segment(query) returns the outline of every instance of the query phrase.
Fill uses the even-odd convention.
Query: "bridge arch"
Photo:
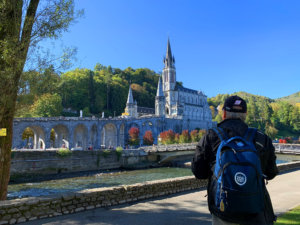
[[[114,123],[108,123],[104,125],[101,132],[101,141],[102,141],[101,145],[107,147],[105,148],[112,147],[117,147],[117,129]]]
[[[43,128],[39,126],[29,126],[25,128],[24,129],[22,133],[22,140],[24,136],[25,138],[24,134],[26,131],[26,130],[30,131],[29,130],[33,132],[33,138],[32,140],[29,136],[27,142],[27,146],[23,146],[27,148],[40,149],[45,149],[45,132]]]
[[[54,140],[50,140],[52,141],[52,146],[55,148],[65,147],[67,148],[71,147],[69,145],[69,132],[68,128],[65,125],[59,124],[57,125],[56,125],[52,128],[54,132]]]
[[[97,143],[98,139],[97,140],[98,136],[98,129],[96,124],[93,124],[90,131],[89,145],[91,145],[94,149],[98,147],[98,141]]]
[[[154,130],[154,125],[152,121],[148,120],[142,123],[142,130],[140,131],[142,136],[142,138],[143,138],[146,132],[147,131],[151,131],[154,138],[155,135]]]
[[[82,148],[84,151],[87,147],[87,143],[88,139],[87,134],[88,134],[88,130],[86,126],[82,124],[78,124],[74,130],[74,141],[75,147],[82,147]]]

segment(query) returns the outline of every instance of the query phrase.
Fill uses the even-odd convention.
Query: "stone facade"
[[[207,97],[202,92],[186,88],[178,84],[176,77],[175,59],[172,53],[171,48],[169,40],[168,40],[166,56],[164,59],[164,66],[162,76],[162,86],[165,99],[165,112],[168,117],[181,117],[184,121],[190,120],[191,129],[197,127],[206,129],[210,127],[212,119],[211,112],[209,106],[207,102]]]
[[[26,141],[22,140],[22,135],[25,129],[30,128],[33,132],[35,134],[30,147],[34,149],[40,149],[59,148],[63,146],[69,148],[86,149],[91,146],[95,149],[100,149],[101,146],[106,148],[110,147],[125,146],[128,138],[128,131],[132,126],[139,128],[140,132],[140,139],[142,143],[144,133],[148,130],[151,130],[156,142],[158,134],[167,128],[179,127],[180,121],[174,123],[162,117],[152,116],[151,117],[135,118],[114,118],[108,119],[94,118],[66,117],[44,118],[18,118],[14,119],[13,128],[13,149],[17,149],[28,148]],[[53,143],[50,138],[51,129],[54,129],[55,135],[55,142]]]
[[[191,130],[197,128],[206,129],[210,128],[215,125],[212,121],[211,111],[207,102],[207,96],[203,94],[203,92],[190,89],[182,86],[177,83],[176,74],[175,62],[175,58],[172,54],[170,43],[168,39],[166,55],[163,61],[164,62],[164,66],[161,78],[159,79],[155,101],[155,115],[159,116],[163,116],[167,118],[182,119],[183,129]],[[137,103],[133,101],[132,92],[130,87],[128,97],[125,113],[132,117],[137,117]]]
[[[64,156],[60,156],[58,152],[51,150],[47,151],[43,150],[27,150],[25,151],[19,150],[17,151],[12,151],[11,167],[10,172],[11,175],[26,174],[50,174],[65,173],[87,171],[99,170],[114,169],[118,169],[122,167],[121,157],[117,155],[115,150],[106,151],[102,150],[96,151],[72,151],[70,155]]]

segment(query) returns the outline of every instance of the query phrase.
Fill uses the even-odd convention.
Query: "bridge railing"
[[[197,142],[193,142],[195,143],[189,143],[177,144],[163,145],[159,145],[147,146],[141,147],[138,149],[142,149],[146,152],[150,152],[171,151],[179,151],[190,150],[194,150],[196,148]]]
[[[300,144],[285,144],[277,143],[273,143],[274,147],[275,147],[275,151],[278,153],[285,153],[300,154]]]

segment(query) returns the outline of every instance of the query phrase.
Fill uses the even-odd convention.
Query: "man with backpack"
[[[212,214],[212,224],[215,225],[259,225],[272,224],[276,219],[270,198],[265,185],[265,181],[272,179],[278,174],[274,147],[270,138],[261,132],[253,128],[249,128],[245,122],[247,111],[247,106],[245,101],[241,98],[237,96],[231,96],[225,100],[223,108],[223,121],[218,124],[216,128],[208,130],[197,145],[195,155],[192,161],[192,171],[197,179],[208,179],[208,205],[209,209]]]

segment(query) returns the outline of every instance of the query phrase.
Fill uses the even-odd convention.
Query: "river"
[[[8,199],[44,196],[68,192],[72,192],[81,190],[86,189],[115,186],[120,185],[128,185],[148,181],[179,177],[192,175],[190,168],[185,168],[163,167],[161,168],[155,168],[136,170],[125,171],[111,172],[97,173],[92,175],[69,178],[54,180],[39,182],[16,184],[10,184],[8,187]],[[286,162],[282,160],[277,160],[278,164]]]

